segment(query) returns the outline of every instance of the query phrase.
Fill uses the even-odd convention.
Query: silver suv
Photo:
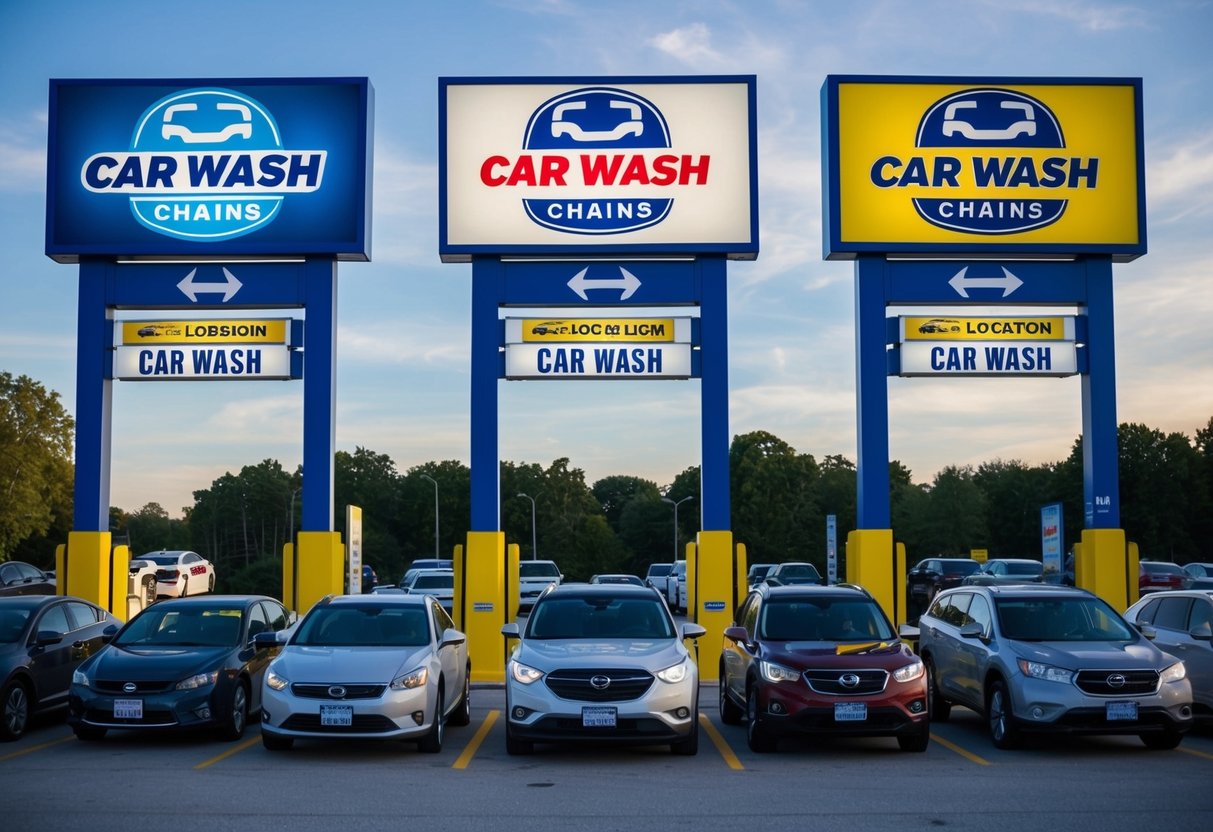
[[[627,744],[669,744],[674,754],[695,755],[698,747],[698,671],[682,640],[704,636],[705,628],[690,622],[677,627],[660,595],[650,587],[616,584],[576,584],[556,586],[539,597],[522,633],[517,623],[506,624],[501,632],[509,638],[520,638],[506,666],[506,752],[511,755],[532,753],[535,742],[609,741]]]
[[[1025,732],[1042,731],[1101,734],[1137,734],[1149,749],[1176,748],[1193,722],[1192,691],[1184,663],[1160,650],[1101,599],[1084,590],[1052,585],[1024,586],[965,586],[940,593],[919,621],[920,653],[927,668],[931,720],[946,721],[953,703],[966,706],[984,715],[994,744],[997,748],[1015,748]]]

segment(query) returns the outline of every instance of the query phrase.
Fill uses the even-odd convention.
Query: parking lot
[[[701,744],[697,757],[675,757],[664,747],[539,746],[533,756],[506,756],[504,744],[504,691],[498,687],[474,688],[472,724],[450,729],[441,754],[419,754],[412,744],[360,742],[299,742],[289,753],[264,750],[255,724],[240,742],[228,744],[197,736],[112,732],[100,743],[78,742],[60,718],[41,719],[21,741],[0,747],[0,797],[5,829],[26,832],[71,828],[99,832],[196,828],[233,830],[368,830],[392,828],[527,830],[703,830],[790,826],[816,830],[895,830],[940,828],[998,830],[1059,827],[1068,830],[1207,830],[1213,804],[1213,731],[1201,729],[1174,751],[1149,751],[1134,737],[1039,739],[1012,753],[995,750],[977,714],[957,707],[950,722],[933,726],[931,744],[924,754],[902,753],[890,739],[785,740],[776,754],[756,755],[747,749],[742,727],[722,725],[715,711],[716,686],[701,687]]]

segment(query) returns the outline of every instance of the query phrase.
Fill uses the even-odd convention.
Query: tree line
[[[508,542],[520,544],[522,558],[555,559],[569,579],[585,579],[597,572],[645,573],[648,563],[670,561],[699,530],[699,467],[689,467],[666,484],[620,473],[588,484],[583,471],[563,457],[548,464],[503,462],[500,466],[501,526]],[[986,549],[991,557],[1040,556],[1040,507],[1050,503],[1062,504],[1066,549],[1079,540],[1084,521],[1082,439],[1078,437],[1065,460],[1041,465],[999,459],[976,466],[946,466],[928,483],[914,483],[911,471],[899,462],[890,463],[892,525],[896,539],[906,544],[909,562],[932,555],[965,555],[973,548]],[[155,501],[133,511],[110,508],[115,543],[129,543],[133,554],[164,548],[191,548],[217,564],[221,591],[279,593],[281,548],[300,527],[302,474],[270,459],[225,474],[197,492],[179,520]],[[735,436],[730,447],[731,523],[735,541],[746,545],[750,562],[807,560],[826,570],[826,515],[836,516],[839,557],[855,523],[856,479],[854,462],[839,454],[815,457],[762,430]],[[335,529],[344,534],[345,505],[363,508],[363,554],[385,583],[396,583],[414,558],[450,555],[470,527],[470,469],[455,460],[429,462],[401,471],[389,456],[361,447],[335,455]],[[72,421],[52,393],[30,378],[0,374],[0,559],[20,559],[50,568],[56,543],[65,542],[72,523]],[[1213,418],[1191,438],[1127,422],[1119,427],[1121,525],[1146,557],[1176,562],[1213,559],[1213,423]],[[676,532],[673,502],[679,502]]]

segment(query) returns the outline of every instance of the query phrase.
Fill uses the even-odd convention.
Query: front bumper
[[[1166,732],[1186,732],[1194,722],[1191,687],[1187,679],[1161,684],[1157,693],[1126,696],[1094,696],[1086,694],[1075,685],[1028,678],[1019,675],[1010,690],[1015,724],[1026,731],[1095,734],[1142,734]],[[1109,719],[1107,704],[1135,702],[1137,706],[1137,720]]]
[[[763,727],[772,734],[820,734],[862,736],[899,736],[921,734],[928,721],[925,676],[911,682],[900,683],[890,678],[886,688],[882,693],[863,696],[834,696],[816,693],[801,680],[795,683],[761,684],[758,690],[758,706]],[[865,719],[841,720],[836,715],[835,704],[866,704]]]
[[[421,739],[431,730],[436,710],[436,693],[428,686],[402,690],[387,688],[378,697],[341,699],[303,697],[293,694],[290,687],[278,692],[263,684],[262,695],[262,733],[281,737],[304,738],[398,739]],[[351,725],[323,725],[321,719],[321,705],[344,705],[352,708]]]
[[[227,716],[232,694],[231,686],[222,682],[191,690],[154,692],[113,693],[73,684],[70,690],[68,721],[69,725],[114,729],[190,729],[214,726]],[[138,700],[142,707],[142,718],[115,717],[115,703],[122,700]]]

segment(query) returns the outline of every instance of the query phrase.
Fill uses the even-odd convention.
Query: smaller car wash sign
[[[755,259],[758,250],[755,76],[660,78],[523,79],[439,78],[440,255],[445,263],[467,261],[475,254],[644,253],[718,253],[737,259]]]
[[[46,253],[58,262],[75,262],[82,256],[195,256],[225,258],[237,255],[328,255],[347,260],[370,260],[371,87],[365,78],[347,79],[185,80],[51,80],[50,85]]]
[[[826,259],[847,259],[866,252],[935,255],[960,253],[1037,254],[1107,254],[1122,262],[1146,253],[1141,79],[982,79],[828,76],[822,91],[824,134],[823,242]]]

